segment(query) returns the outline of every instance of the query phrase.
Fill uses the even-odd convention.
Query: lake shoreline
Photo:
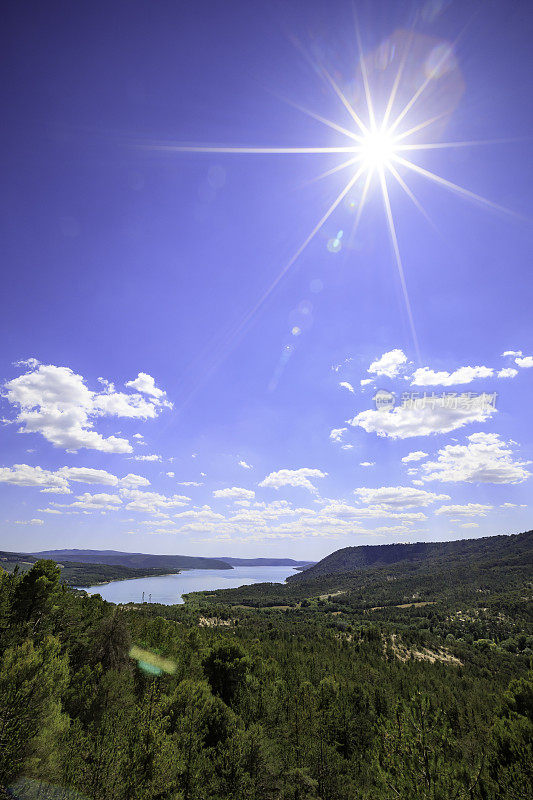
[[[165,605],[185,604],[185,595],[231,588],[236,588],[257,583],[284,583],[288,576],[295,574],[294,567],[284,566],[267,567],[257,566],[253,567],[235,567],[229,570],[190,569],[167,573],[163,575],[121,579],[96,583],[84,587],[78,586],[74,588],[87,594],[99,594],[105,601],[124,606],[129,603],[140,603],[143,595],[151,598],[150,602]]]

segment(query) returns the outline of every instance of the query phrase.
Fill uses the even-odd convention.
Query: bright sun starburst
[[[236,329],[229,334],[230,341],[240,332],[345,198],[359,185],[361,186],[351,237],[355,236],[372,184],[377,184],[381,193],[393,251],[415,348],[419,349],[390,199],[389,182],[391,178],[400,186],[406,196],[428,220],[428,215],[406,180],[407,173],[412,173],[469,200],[508,214],[512,212],[455,183],[444,178],[416,163],[416,155],[425,151],[450,149],[497,142],[465,141],[434,141],[421,139],[427,132],[449,116],[449,111],[428,102],[428,91],[439,86],[455,61],[452,46],[442,44],[433,47],[427,58],[420,57],[420,46],[415,53],[414,34],[411,30],[402,40],[391,38],[390,63],[396,65],[390,89],[385,102],[371,90],[366,58],[358,59],[362,90],[357,102],[350,102],[347,95],[325,68],[314,65],[343,106],[350,118],[349,127],[293,103],[295,107],[346,138],[346,144],[338,146],[278,147],[234,147],[182,145],[171,143],[150,145],[151,149],[173,152],[282,155],[308,154],[342,156],[342,162],[320,174],[319,179],[350,169],[350,177],[305,239]],[[416,82],[412,75],[406,76],[409,58],[416,64]],[[401,92],[408,99],[397,108]],[[362,53],[360,37],[357,30],[357,43]],[[424,69],[420,74],[419,63],[423,63]]]

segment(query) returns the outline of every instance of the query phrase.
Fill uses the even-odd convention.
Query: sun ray
[[[444,112],[434,116],[423,122],[418,124],[412,128],[400,134],[395,137],[395,142],[399,142],[408,137],[420,131],[429,126],[435,122],[441,119],[445,118],[449,116],[448,112]]]
[[[408,41],[405,47],[399,67],[396,75],[385,111],[383,116],[382,125],[383,130],[387,128],[388,122],[394,103],[399,85],[411,47],[414,36],[414,30],[411,29]]]
[[[361,71],[365,93],[370,123],[370,130],[376,130],[376,122],[372,99],[370,89],[366,64],[364,58],[360,32],[359,26],[354,5],[355,26],[357,42],[359,54]]]
[[[302,186],[310,185],[331,175],[357,163],[361,159],[357,156],[349,159],[334,167],[304,182]]]
[[[337,123],[289,99],[276,95],[279,99],[310,117],[318,121],[355,141],[361,142],[362,137]]]
[[[351,247],[355,238],[356,232],[357,232],[364,208],[373,176],[373,171],[368,169],[364,184],[360,202],[358,207],[356,216],[350,235],[348,245]]]
[[[514,138],[505,138],[482,140],[472,140],[428,143],[414,144],[406,144],[394,146],[396,151],[410,151],[455,148],[501,144],[516,143],[522,141],[528,141],[530,137],[518,137]]]
[[[333,147],[237,147],[215,146],[205,146],[170,144],[139,145],[151,150],[166,152],[201,153],[236,154],[250,154],[254,155],[267,154],[342,154],[357,152],[355,146]]]
[[[364,171],[364,167],[362,165],[350,179],[303,242],[298,248],[253,306],[245,315],[233,332],[230,335],[227,344],[228,347],[256,313],[300,256],[344,198],[360,178]]]
[[[478,202],[494,210],[519,218],[521,217],[513,211],[491,201],[481,196],[430,171],[425,169],[414,163],[397,155],[393,159],[413,171],[453,192],[473,201]]]
[[[402,261],[393,217],[385,174],[384,169],[380,169],[379,174],[386,214],[394,253],[399,275],[407,314],[411,332],[419,363],[421,363],[420,351],[418,341],[411,305],[408,293]]]
[[[369,134],[369,130],[357,114],[339,87],[326,69],[322,67],[323,74],[324,74],[334,91],[352,118],[356,123],[361,131],[365,136]]]
[[[429,216],[425,209],[404,180],[392,164],[388,163],[387,167],[388,169],[404,191],[405,193],[424,217],[429,224],[436,230],[436,227],[433,221]]]

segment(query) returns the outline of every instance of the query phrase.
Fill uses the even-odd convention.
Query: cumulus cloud
[[[208,505],[204,505],[204,506],[183,511],[175,514],[175,518],[191,518],[195,520],[208,520],[212,521],[217,520],[223,520],[225,519],[223,515],[212,510]]]
[[[493,509],[492,505],[472,503],[462,505],[458,504],[444,505],[435,511],[435,515],[467,516],[484,516]]]
[[[134,389],[139,392],[156,398],[160,398],[165,395],[164,391],[156,387],[154,378],[150,375],[139,371],[137,378],[134,380],[127,381],[125,384],[126,387]]]
[[[354,393],[355,393],[354,387],[348,382],[346,381],[341,381],[343,382],[339,382],[339,386],[343,388],[346,388],[349,392]]]
[[[403,463],[415,462],[427,457],[429,454],[423,451],[412,451],[401,459]]]
[[[378,359],[371,363],[367,371],[370,374],[392,378],[396,377],[399,373],[402,366],[406,364],[407,358],[401,349],[394,349],[385,353]]]
[[[360,386],[363,387],[373,383],[374,381],[375,380],[371,378],[369,379],[362,379],[360,382]]]
[[[513,368],[502,368],[502,369],[498,371],[497,376],[499,378],[511,378],[515,377],[518,373],[518,370],[517,370]]]
[[[412,487],[400,486],[389,486],[376,488],[361,487],[354,490],[354,494],[360,498],[362,502],[383,508],[390,509],[402,509],[418,507],[425,507],[433,503],[450,499],[448,495],[434,493]]]
[[[411,385],[426,386],[434,386],[439,385],[448,386],[471,383],[474,379],[481,378],[488,378],[493,376],[494,369],[483,366],[463,366],[450,373],[445,371],[441,371],[437,372],[427,367],[420,368],[415,371],[411,377]]]
[[[512,451],[507,443],[501,440],[498,433],[479,432],[468,436],[468,445],[448,445],[439,450],[436,461],[425,463],[422,467],[424,481],[484,483],[520,483],[527,479],[531,474],[525,467],[531,462],[514,460]]]
[[[184,506],[191,501],[189,497],[178,495],[166,496],[160,493],[143,491],[138,489],[125,489],[121,491],[122,498],[127,502],[126,509],[132,511],[163,516],[171,510]]]
[[[214,498],[223,499],[250,500],[255,497],[255,491],[239,487],[228,488],[220,489],[213,491]]]
[[[378,436],[401,439],[440,433],[447,433],[474,422],[483,422],[496,412],[495,406],[487,402],[486,396],[482,394],[455,405],[451,402],[444,404],[443,402],[435,403],[428,402],[417,407],[416,403],[396,406],[390,411],[379,409],[371,409],[360,412],[352,419],[347,421],[350,425],[361,427],[368,432],[375,432]]]
[[[115,391],[113,384],[101,379],[103,391],[94,392],[88,388],[83,377],[69,368],[34,363],[23,365],[30,368],[23,374],[7,382],[3,388],[3,395],[18,412],[14,421],[20,425],[19,431],[23,433],[39,433],[54,445],[72,451],[84,448],[113,453],[129,453],[133,449],[126,439],[115,436],[105,437],[93,429],[95,420],[103,416],[112,416],[147,419],[156,417],[164,407],[171,407],[170,403],[161,397],[144,397],[140,394],[128,394]]]
[[[365,467],[371,467],[375,465],[375,462],[370,462],[366,461],[364,462],[360,462],[360,466]]]
[[[523,355],[523,352],[520,350],[507,350],[502,353],[502,357],[519,357]]]
[[[268,474],[259,485],[261,487],[269,487],[277,489],[287,486],[303,488],[313,493],[317,492],[316,488],[313,484],[310,479],[323,478],[328,474],[317,469],[307,468],[301,468],[294,470],[284,469]]]
[[[330,500],[327,505],[320,509],[319,515],[331,518],[369,520],[382,518],[395,519],[399,519],[408,524],[423,521],[427,519],[426,515],[422,512],[412,512],[403,510],[399,505],[393,506],[386,503],[375,505],[369,505],[365,507],[353,506],[340,500]]]
[[[253,467],[244,460],[240,460],[238,463],[240,464],[238,465],[245,469],[252,469]]]
[[[142,476],[130,474],[121,479],[105,470],[83,467],[63,467],[55,471],[48,470],[38,466],[32,466],[25,464],[17,464],[10,467],[0,467],[0,482],[23,486],[31,486],[39,488],[43,492],[48,493],[67,494],[71,491],[69,485],[72,482],[113,486],[149,486],[149,481]]]
[[[137,461],[156,462],[161,462],[162,459],[160,455],[156,454],[148,454],[144,455],[136,455],[132,458]]]
[[[104,493],[91,494],[89,493],[80,494],[73,503],[69,504],[69,507],[92,511],[113,511],[118,509],[122,502],[120,496]]]
[[[345,426],[344,428],[331,429],[329,436],[330,440],[336,442],[341,442],[343,438],[344,433],[348,430]]]
[[[515,358],[515,362],[519,367],[524,368],[533,368],[533,356],[526,356],[524,357],[519,357]]]
[[[136,474],[130,473],[125,476],[119,481],[121,487],[128,488],[136,488],[145,487],[150,485],[150,481],[143,476],[138,475]]]

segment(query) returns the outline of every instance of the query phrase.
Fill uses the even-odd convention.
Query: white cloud
[[[494,369],[483,366],[465,366],[457,369],[451,373],[444,371],[436,372],[427,367],[420,368],[415,371],[411,377],[411,385],[426,386],[434,386],[438,385],[449,386],[461,384],[467,384],[478,378],[488,378],[493,376]]]
[[[330,440],[336,442],[341,442],[343,438],[343,434],[348,430],[345,426],[344,428],[332,429],[329,435]]]
[[[104,470],[82,467],[62,467],[57,471],[56,475],[65,477],[67,481],[114,486],[118,485],[119,479],[114,475]]]
[[[288,486],[304,488],[313,493],[317,492],[316,488],[310,480],[312,478],[322,478],[327,476],[327,474],[318,469],[306,468],[301,468],[294,470],[284,469],[271,473],[265,477],[263,481],[259,483],[259,487],[269,487],[277,489]]]
[[[485,504],[473,503],[469,503],[464,505],[455,504],[449,505],[444,505],[435,511],[435,515],[479,516],[485,516],[489,511],[493,510],[493,506]]]
[[[375,462],[370,462],[366,461],[364,462],[360,462],[360,466],[365,467],[371,467],[375,465]]]
[[[462,528],[467,528],[465,529],[472,528],[479,528],[479,524],[474,522],[465,522],[467,523],[463,523],[459,526]]]
[[[105,493],[92,494],[88,493],[77,496],[77,500],[70,504],[69,507],[85,510],[104,511],[110,511],[117,510],[122,503],[121,497]]]
[[[385,353],[378,359],[371,363],[367,371],[370,374],[392,378],[396,377],[399,373],[402,366],[407,363],[407,358],[401,349],[394,349]]]
[[[373,383],[374,381],[375,380],[371,378],[369,379],[362,379],[360,382],[360,386],[363,387]]]
[[[518,370],[517,370],[513,368],[502,368],[502,369],[498,371],[497,376],[499,378],[511,378],[515,377],[518,373]]]
[[[343,388],[346,388],[349,392],[354,393],[355,393],[354,387],[348,382],[346,381],[341,381],[343,382],[339,382],[339,386]]]
[[[238,463],[240,464],[238,465],[245,469],[252,469],[253,467],[245,461],[244,460],[240,460]]]
[[[10,467],[0,468],[0,482],[8,483],[21,486],[31,486],[39,488],[43,493],[70,494],[69,483],[74,482],[112,486],[149,486],[149,481],[142,476],[130,474],[121,479],[105,470],[83,467],[63,467],[54,472],[37,466],[30,466],[26,464],[17,464]]]
[[[154,462],[161,462],[162,459],[160,455],[154,454],[149,454],[145,455],[136,455],[132,458],[137,461]]]
[[[505,351],[502,353],[502,357],[519,357],[523,355],[523,352],[520,350],[515,350],[517,351],[511,350],[507,350],[509,351]]]
[[[175,476],[175,473],[171,471],[170,472],[166,472],[166,476],[172,478],[176,477]]]
[[[388,487],[371,488],[363,487],[355,489],[354,493],[365,503],[388,509],[401,509],[417,507],[424,507],[438,501],[442,501],[450,499],[448,495],[438,494],[411,487],[399,486],[390,486]]]
[[[154,378],[148,374],[139,371],[137,378],[126,382],[125,387],[132,388],[143,394],[147,394],[156,398],[160,398],[165,395],[165,392],[155,386]]]
[[[58,493],[69,493],[67,478],[51,471],[44,469],[39,466],[34,467],[24,464],[16,464],[11,467],[4,467],[0,468],[0,482],[4,482],[21,486],[32,486],[40,488],[43,490],[52,490]]]
[[[519,483],[527,479],[531,473],[524,468],[531,462],[521,461],[513,461],[513,454],[507,443],[501,440],[497,433],[478,432],[469,436],[467,445],[448,445],[438,451],[437,461],[425,463],[422,467],[425,474],[423,478],[425,482],[435,480],[446,482],[495,483]]]
[[[136,434],[133,434],[133,438],[140,439],[144,439],[143,434],[138,433],[134,433]]]
[[[458,402],[454,408],[453,402],[423,403],[418,408],[416,403],[407,403],[394,407],[391,411],[370,409],[359,413],[351,420],[347,420],[350,425],[362,427],[366,432],[375,432],[378,436],[402,439],[418,436],[426,436],[436,433],[447,433],[474,422],[485,422],[497,409],[487,401],[487,395],[482,394],[468,399],[464,403]]]
[[[215,498],[224,499],[251,500],[255,497],[255,491],[239,487],[228,488],[220,489],[213,491],[213,495]]]
[[[401,459],[403,463],[415,462],[427,457],[429,454],[423,451],[413,451],[408,454]]]
[[[178,495],[166,496],[159,493],[142,491],[138,489],[126,489],[121,491],[121,495],[127,503],[126,508],[128,510],[164,516],[166,511],[181,507],[190,502],[190,498],[185,496]]]
[[[45,523],[42,519],[34,518],[33,519],[27,520],[15,520],[14,522],[15,524],[19,524],[26,525],[26,524],[33,525],[41,525]]]
[[[66,367],[39,364],[18,377],[7,382],[4,386],[3,396],[17,409],[16,421],[20,426],[19,431],[23,433],[39,433],[54,445],[72,451],[84,448],[116,453],[129,453],[133,449],[126,439],[115,436],[105,437],[93,429],[95,419],[108,415],[130,418],[156,418],[163,408],[172,406],[164,399],[153,397],[147,399],[138,394],[115,392],[113,384],[101,379],[104,389],[99,392],[90,391],[82,377]]]
[[[192,518],[196,520],[223,520],[225,519],[223,515],[212,510],[208,505],[205,505],[200,508],[191,509],[175,514],[175,518]]]
[[[202,482],[192,481],[181,481],[183,482],[178,482],[178,485],[186,486],[199,487],[203,485],[203,483]]]
[[[524,357],[519,357],[515,358],[515,362],[519,367],[524,368],[533,368],[533,356],[526,356]]]
[[[150,485],[150,481],[143,476],[137,475],[138,474],[129,473],[120,480],[120,486],[124,488],[136,488],[145,487]]]

